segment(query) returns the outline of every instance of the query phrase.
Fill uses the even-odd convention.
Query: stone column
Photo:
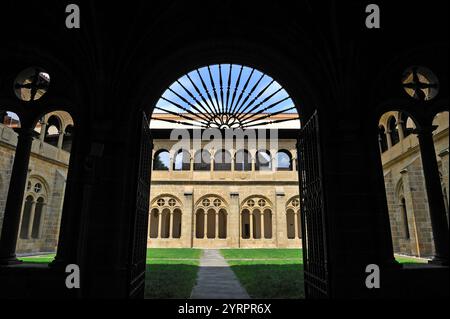
[[[169,166],[168,170],[169,172],[173,171],[174,167],[174,160],[173,156],[170,156],[169,161]],[[153,160],[152,162],[154,162]]]
[[[252,210],[249,214],[250,225],[249,229],[250,227],[250,239],[253,239],[254,232],[253,225],[253,212]]]
[[[404,139],[405,133],[403,129],[404,128],[403,123],[404,122],[399,119],[397,122],[398,132],[399,136],[399,140],[402,141]]]
[[[64,132],[60,132],[59,134],[57,146],[58,149],[62,149],[64,137],[65,136]]]
[[[29,221],[28,225],[27,234],[27,238],[31,238],[33,225],[34,223],[34,219],[36,208],[36,203],[37,203],[34,199],[31,204],[30,211]]]
[[[207,239],[207,234],[208,218],[208,213],[205,209],[204,214],[204,234],[203,238],[206,239]]]
[[[386,133],[387,147],[388,149],[392,147],[391,131],[390,130],[386,130],[385,135]]]
[[[260,216],[261,216],[261,239],[264,239],[265,237],[265,213],[263,210]]]
[[[148,223],[147,238],[150,238],[151,231],[152,217],[152,211],[150,207],[150,211],[148,215]]]
[[[44,142],[46,130],[47,128],[47,122],[46,124],[45,122],[41,124],[40,137],[40,141],[43,142]]]
[[[433,138],[433,132],[436,127],[422,127],[422,128],[415,130],[419,140],[423,170],[427,192],[429,209],[435,246],[435,255],[432,261],[432,263],[447,265],[449,264],[449,231],[447,221],[443,196],[437,162]]]
[[[294,234],[294,238],[298,238],[299,237],[298,220],[299,216],[297,215],[300,215],[296,212],[294,212],[294,225],[295,223],[294,227],[295,231]]]
[[[162,238],[162,216],[163,216],[161,211],[158,211],[158,231],[157,238]]]
[[[215,236],[214,236],[217,240],[219,237],[219,212],[216,212],[215,215]]]
[[[16,246],[19,229],[20,218],[21,214],[26,183],[30,155],[32,144],[32,128],[28,127],[22,127],[19,131],[15,157],[12,170],[9,189],[4,214],[3,225],[0,240],[0,264],[13,264],[19,262],[16,256]]]
[[[214,171],[214,158],[213,153],[212,155],[210,151],[210,172],[213,173]]]
[[[170,211],[169,216],[170,220],[169,218],[169,239],[172,239],[173,237],[173,211]]]

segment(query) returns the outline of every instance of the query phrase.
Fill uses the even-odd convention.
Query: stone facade
[[[72,119],[66,112],[54,112],[46,115],[35,129],[36,133],[33,140],[28,172],[28,179],[24,197],[17,247],[17,253],[55,252],[57,246],[61,214],[70,155],[68,150],[70,143],[66,143],[65,134],[67,128],[73,125]],[[8,191],[9,180],[14,159],[17,135],[14,130],[15,126],[0,124],[0,230],[2,225],[4,212]],[[44,123],[53,116],[59,120],[57,132],[51,135],[47,129],[45,135],[42,129]]]

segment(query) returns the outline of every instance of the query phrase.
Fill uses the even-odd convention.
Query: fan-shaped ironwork
[[[292,113],[297,114],[295,105],[285,89],[271,77],[253,68],[234,64],[218,64],[200,68],[186,74],[173,83],[163,94],[155,107],[155,113],[170,113],[175,118],[157,118],[157,120],[203,128],[217,128],[221,129],[236,128],[248,128],[298,119],[298,116],[283,117],[277,116],[284,113]]]

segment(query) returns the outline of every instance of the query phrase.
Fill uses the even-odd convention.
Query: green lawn
[[[35,256],[25,257],[18,257],[18,259],[24,262],[28,262],[45,263],[49,263],[54,260],[55,254],[48,254],[46,255]]]
[[[407,257],[399,256],[395,256],[396,261],[401,264],[414,264],[427,263],[428,261],[424,259],[411,258]]]
[[[302,259],[302,249],[222,249],[221,252],[225,259]]]
[[[155,249],[147,249],[147,267],[145,283],[145,298],[155,299],[168,298],[186,299],[190,297],[191,290],[195,284],[198,270],[199,259],[202,251],[201,249],[187,249],[179,248],[162,249],[159,248]]]
[[[221,252],[244,287],[252,298],[295,299],[304,298],[304,285],[303,268],[302,251],[299,249],[223,249]]]
[[[171,299],[175,298],[180,299],[185,299],[189,298],[193,287],[195,285],[198,268],[198,261],[184,260],[186,261],[170,261],[157,260],[155,261],[147,261],[147,267],[145,283],[145,298],[156,299],[166,298]]]
[[[195,249],[175,248],[151,248],[147,250],[147,260],[150,259],[199,259],[201,255],[202,249]]]

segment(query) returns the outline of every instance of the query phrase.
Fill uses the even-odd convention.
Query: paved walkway
[[[245,289],[243,288],[228,264],[218,250],[214,249],[204,249],[200,261],[200,265],[197,277],[197,281],[191,293],[191,299],[248,299],[250,298]]]

